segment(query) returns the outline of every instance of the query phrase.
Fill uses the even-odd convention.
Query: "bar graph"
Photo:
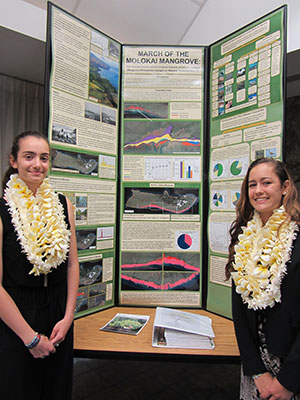
[[[174,178],[177,180],[196,181],[200,181],[200,158],[199,157],[195,158],[176,159],[174,163]]]

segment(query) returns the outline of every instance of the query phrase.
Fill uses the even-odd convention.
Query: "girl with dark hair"
[[[245,400],[267,399],[280,400],[300,399],[300,360],[300,237],[299,233],[300,217],[300,207],[297,190],[290,175],[282,162],[268,158],[263,158],[254,161],[250,166],[242,184],[241,194],[237,207],[237,216],[230,230],[231,239],[228,262],[226,266],[226,278],[232,277],[232,310],[236,334],[240,352],[242,365],[240,399]]]
[[[20,400],[28,397],[32,400],[72,399],[73,336],[73,319],[79,279],[75,229],[72,203],[63,196],[55,193],[46,177],[49,166],[50,148],[46,137],[37,132],[29,131],[18,135],[13,144],[10,156],[10,166],[3,181],[4,196],[0,200],[0,397],[4,399]]]

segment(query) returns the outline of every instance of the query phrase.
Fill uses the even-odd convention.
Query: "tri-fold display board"
[[[80,316],[115,305],[204,308],[230,318],[230,281],[225,281],[224,270],[229,242],[229,227],[235,217],[235,205],[239,198],[241,183],[250,162],[261,156],[282,158],[284,115],[284,76],[286,45],[286,5],[280,8],[210,46],[184,46],[126,45],[120,43],[49,2],[48,9],[46,96],[46,128],[52,149],[50,178],[55,189],[65,194],[74,203],[78,253],[80,264],[80,285],[75,315]]]

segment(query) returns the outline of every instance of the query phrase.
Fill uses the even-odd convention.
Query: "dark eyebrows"
[[[267,179],[268,180],[272,180],[272,177],[265,176],[265,177],[260,178],[262,179],[258,179],[262,181]],[[248,184],[252,182],[252,183],[257,181],[254,179],[251,180],[250,181],[249,179]]]
[[[36,155],[36,153],[34,152],[25,150],[23,153],[24,155],[27,154],[32,155]],[[51,154],[47,152],[44,153],[41,153],[41,156],[45,156],[45,155],[49,156]]]

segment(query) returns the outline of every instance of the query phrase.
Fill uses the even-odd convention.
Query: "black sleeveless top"
[[[29,274],[33,266],[28,260],[24,252],[22,252],[22,248],[17,236],[17,234],[12,223],[11,217],[8,206],[4,198],[0,198],[0,215],[3,226],[3,248],[2,252],[3,264],[3,281],[2,283],[4,288],[14,288],[21,287],[25,288],[44,287],[44,274],[35,277],[34,274]],[[55,268],[53,268],[47,277],[48,282],[47,283],[48,286],[57,285],[67,280],[67,260]],[[63,207],[66,224],[70,228],[68,216],[66,197],[59,195],[59,200]]]

